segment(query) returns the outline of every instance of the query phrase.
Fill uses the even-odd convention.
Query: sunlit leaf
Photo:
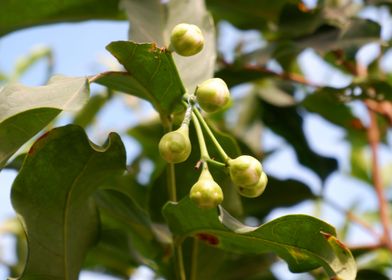
[[[216,209],[207,210],[198,208],[190,199],[185,199],[177,203],[169,203],[165,205],[163,212],[171,230],[178,235],[184,238],[190,236],[200,239],[212,246],[225,250],[239,253],[260,254],[273,251],[287,262],[291,271],[296,272],[307,271],[322,266],[330,277],[334,277],[349,280],[355,279],[356,267],[354,260],[349,250],[336,239],[334,228],[321,220],[305,215],[290,215],[279,218],[256,228],[243,225],[231,216],[221,207],[219,216]]]
[[[82,108],[88,98],[89,92],[89,85],[86,78],[75,78],[59,76],[55,76],[49,81],[48,85],[36,87],[29,87],[16,83],[9,84],[0,89],[0,169],[7,161],[20,147],[48,124],[62,111],[76,111]]]

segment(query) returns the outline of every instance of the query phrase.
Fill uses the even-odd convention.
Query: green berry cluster
[[[161,139],[159,143],[159,152],[163,159],[170,163],[179,163],[187,160],[191,152],[191,142],[189,138],[189,124],[192,119],[197,135],[201,153],[200,160],[202,164],[201,173],[198,180],[192,187],[190,191],[190,198],[198,207],[208,209],[216,207],[223,201],[223,193],[221,188],[212,176],[208,168],[208,164],[215,164],[225,168],[231,179],[238,193],[245,197],[253,198],[262,194],[266,187],[268,180],[260,162],[254,157],[247,155],[242,155],[234,159],[232,159],[228,156],[215,137],[197,106],[197,105],[205,112],[210,113],[218,111],[225,107],[230,102],[230,92],[226,84],[222,79],[217,78],[213,78],[205,81],[198,85],[194,93],[188,97],[185,103],[187,109],[180,127],[173,131],[166,133]],[[200,29],[196,26],[191,24],[181,23],[173,28],[171,35],[171,44],[173,49],[179,54],[185,56],[195,55],[202,50],[204,43],[204,39]],[[221,155],[223,162],[216,161],[210,158],[205,141],[202,127],[203,127]]]

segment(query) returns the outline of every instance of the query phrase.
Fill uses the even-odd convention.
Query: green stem
[[[176,270],[178,279],[182,280],[186,280],[185,270],[184,267],[182,250],[182,246],[181,243],[183,242],[176,242],[175,240],[174,244],[175,248],[175,256],[177,268]]]
[[[206,122],[200,112],[195,108],[192,110],[197,117],[198,121],[199,120],[203,127],[204,128],[211,139],[213,143],[216,147],[224,162],[227,163],[230,159],[230,158],[226,153],[216,138]]]
[[[197,270],[198,272],[197,265],[199,248],[199,240],[196,238],[194,238],[193,241],[193,248],[191,262],[191,271],[190,280],[197,280]]]
[[[177,242],[178,237],[174,235],[173,238],[174,256],[174,260],[177,273],[177,279],[182,280],[186,280],[183,259],[181,242]],[[169,197],[169,200],[175,202],[177,201],[175,171],[175,167],[173,163],[168,163],[167,172],[167,185]],[[164,127],[165,132],[172,131],[172,122],[167,119],[162,118],[162,123]]]
[[[205,161],[210,160],[210,156],[209,156],[205,141],[201,127],[198,119],[194,113],[192,113],[192,118],[195,128],[199,144],[200,148],[201,156],[201,160]]]
[[[173,163],[168,163],[167,174],[167,180],[168,188],[169,200],[175,202],[177,201],[176,188],[175,168],[175,167]]]

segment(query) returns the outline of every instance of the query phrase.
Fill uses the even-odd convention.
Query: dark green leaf
[[[358,271],[358,274],[356,280],[388,280],[391,279],[387,276],[375,270],[367,269],[362,269]]]
[[[1,4],[0,17],[0,36],[16,30],[37,25],[44,24],[67,21],[78,21],[94,19],[122,19],[123,17],[118,10],[119,0],[108,0],[104,1],[92,0],[54,0],[49,3],[44,0],[32,0],[27,2],[20,0],[3,0]]]
[[[216,21],[223,20],[227,20],[232,24],[242,29],[262,29],[266,28],[269,21],[277,21],[280,13],[285,4],[289,2],[295,2],[297,1],[285,0],[268,1],[266,0],[261,1],[259,0],[246,0],[241,2],[220,0],[207,0],[207,6],[212,13]]]
[[[177,203],[169,203],[165,205],[163,212],[172,232],[182,237],[192,236],[200,239],[215,247],[228,251],[252,254],[261,254],[267,252],[275,252],[287,262],[291,271],[296,272],[306,271],[323,266],[330,277],[338,277],[342,279],[351,280],[355,279],[356,267],[353,257],[348,249],[336,239],[333,227],[315,218],[304,215],[290,215],[279,218],[256,228],[243,225],[232,217],[221,207],[219,216],[216,209],[207,210],[198,208],[190,199],[185,199]]]
[[[8,159],[26,142],[52,121],[62,110],[69,111],[76,111],[80,109],[88,99],[89,91],[89,86],[86,78],[75,78],[56,76],[49,81],[48,85],[36,87],[29,87],[15,83],[7,85],[0,89],[0,168],[4,166]]]
[[[268,185],[264,192],[262,196],[255,198],[250,199],[242,197],[244,210],[246,215],[253,216],[262,219],[266,216],[269,212],[278,207],[287,207],[292,206],[305,200],[315,198],[309,187],[303,183],[299,181],[290,179],[288,180],[280,180],[271,176],[268,176]],[[281,195],[286,194],[288,195]]]
[[[167,117],[175,108],[181,104],[181,99],[185,91],[172,58],[171,54],[168,50],[159,48],[154,44],[149,43],[141,44],[125,41],[117,41],[108,45],[107,48],[127,70],[128,74],[122,74],[110,72],[98,75],[94,81],[109,86],[119,81],[122,85],[118,85],[126,92],[150,101],[155,108],[163,117]],[[120,89],[116,85],[114,89]]]
[[[295,151],[299,162],[314,171],[321,179],[325,180],[328,176],[330,174],[337,169],[337,161],[333,158],[322,156],[314,152],[310,147],[303,131],[303,118],[298,112],[298,108],[294,106],[288,107],[277,107],[262,101],[262,120],[271,130],[284,138],[287,142],[291,144]]]
[[[40,279],[44,280],[63,279],[76,279],[85,257],[87,251],[96,241],[99,222],[96,208],[91,196],[105,181],[116,175],[123,173],[125,169],[125,150],[120,138],[117,134],[111,134],[104,147],[99,147],[91,143],[83,130],[79,127],[70,125],[52,130],[37,140],[30,150],[20,172],[14,182],[11,195],[12,203],[16,211],[20,215],[27,235],[29,251],[27,262],[24,272],[20,279]]]

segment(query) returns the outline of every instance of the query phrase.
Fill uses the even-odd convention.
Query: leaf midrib
[[[69,279],[69,273],[67,268],[68,266],[68,246],[67,248],[68,241],[67,237],[68,227],[68,222],[69,206],[71,202],[73,192],[75,188],[75,187],[79,181],[84,175],[87,168],[91,160],[95,156],[93,152],[92,152],[84,165],[84,166],[80,173],[76,176],[67,193],[66,201],[65,202],[64,221],[63,236],[64,234],[63,241],[64,265],[64,267],[65,279]]]

